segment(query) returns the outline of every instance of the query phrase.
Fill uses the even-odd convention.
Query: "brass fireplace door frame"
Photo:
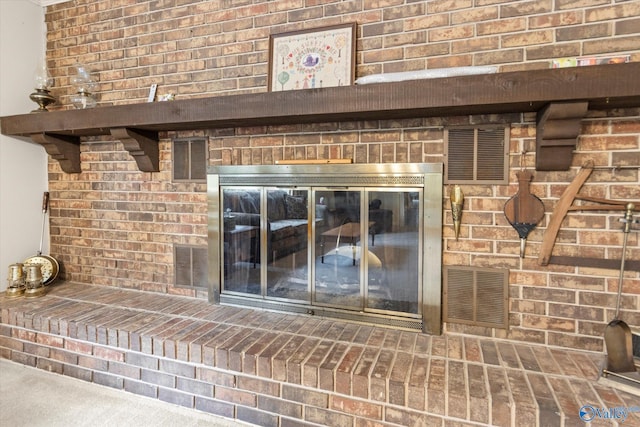
[[[248,299],[244,300],[240,297],[226,297],[221,299],[221,230],[222,226],[220,192],[222,186],[236,185],[241,186],[295,186],[404,188],[409,187],[422,187],[421,225],[423,241],[422,258],[422,316],[421,321],[390,316],[373,316],[313,306],[314,314],[324,316],[377,324],[411,330],[419,329],[428,334],[442,334],[442,235],[443,165],[439,163],[408,163],[404,164],[337,164],[291,165],[229,166],[209,166],[207,170],[208,226],[208,281],[210,302],[279,310],[304,314],[309,312],[309,308],[304,305],[275,304],[266,300]]]

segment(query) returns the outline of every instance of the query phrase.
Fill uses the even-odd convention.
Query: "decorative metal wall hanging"
[[[454,227],[455,237],[456,241],[458,240],[460,229],[464,200],[464,195],[459,185],[454,185],[451,190],[450,197],[451,208]]]

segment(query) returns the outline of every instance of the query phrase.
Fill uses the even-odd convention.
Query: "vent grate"
[[[310,186],[324,186],[339,185],[362,186],[407,186],[424,185],[424,175],[411,175],[389,176],[382,175],[376,176],[369,175],[351,176],[334,176],[326,175],[260,175],[260,182],[265,185]],[[246,176],[220,175],[220,185],[251,185],[255,184],[255,176]]]
[[[482,181],[501,181],[505,179],[505,136],[504,129],[479,129],[477,135],[478,144],[477,149],[477,180]]]
[[[474,136],[474,129],[451,129],[448,133],[448,150],[447,175],[448,179],[452,180],[474,181],[474,153],[475,149]]]
[[[181,181],[194,182],[206,182],[207,145],[207,140],[203,138],[195,138],[191,139],[175,139],[173,142],[173,159],[172,163],[173,173],[173,181],[177,182]]]
[[[186,287],[207,288],[208,266],[207,255],[208,257],[208,251],[207,247],[201,247],[182,245],[174,245],[174,257],[175,273],[174,282],[177,287]]]
[[[498,128],[454,128],[445,130],[445,183],[456,184],[473,183],[496,184],[508,184],[508,178],[508,128],[502,127]]]
[[[508,325],[508,270],[492,269],[486,269],[471,267],[448,266],[444,268],[444,321],[448,322],[506,329]]]

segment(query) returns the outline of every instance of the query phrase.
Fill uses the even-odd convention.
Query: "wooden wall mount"
[[[553,248],[561,225],[578,192],[584,183],[591,174],[593,170],[593,162],[587,162],[580,170],[576,176],[563,193],[555,207],[543,236],[543,239],[538,260],[538,264],[544,266],[548,264],[550,259]]]
[[[588,110],[588,102],[551,103],[537,113],[536,146],[536,170],[545,171],[555,171],[566,170],[570,168],[576,143],[581,130],[581,120],[586,114]]]
[[[121,141],[124,147],[133,157],[137,164],[140,171],[147,172],[159,172],[159,143],[158,132],[152,131],[139,130],[130,128],[112,128],[110,131],[111,135]]]
[[[579,196],[578,192],[584,183],[592,173],[594,166],[592,161],[588,161],[580,170],[566,189],[558,201],[543,236],[542,243],[538,260],[538,264],[542,266],[553,264],[598,268],[619,269],[621,264],[621,260],[611,259],[602,259],[568,256],[552,256],[552,252],[561,224],[569,211],[594,211],[598,210],[613,211],[625,211],[628,201],[605,199],[587,196]],[[640,271],[640,261],[632,260],[626,260],[626,266],[627,270]],[[585,204],[572,206],[575,199],[597,203],[596,205]]]
[[[29,135],[34,142],[43,146],[45,150],[53,159],[58,161],[62,170],[67,173],[81,173],[80,150],[80,138],[78,137],[63,135],[54,135],[45,132],[41,133]]]

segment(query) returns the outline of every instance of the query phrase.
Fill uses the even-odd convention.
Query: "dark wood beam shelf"
[[[572,150],[571,139],[575,140],[575,132],[562,133],[558,138],[555,131],[544,131],[545,123],[552,123],[555,128],[561,128],[565,111],[574,128],[585,110],[605,110],[619,108],[640,107],[640,63],[623,64],[513,72],[307,90],[302,91],[270,92],[102,107],[84,110],[64,110],[45,113],[15,115],[0,118],[1,134],[31,138],[44,146],[48,153],[57,158],[66,172],[79,172],[79,146],[82,137],[108,135],[122,140],[143,171],[157,170],[157,132],[172,131],[339,121],[391,119],[460,115],[532,112],[545,111],[545,118],[539,113],[538,126],[541,136],[538,142],[542,159],[538,159],[538,168],[554,169],[568,167],[571,157],[558,165],[556,146],[565,146]],[[544,147],[553,147],[546,156]]]

